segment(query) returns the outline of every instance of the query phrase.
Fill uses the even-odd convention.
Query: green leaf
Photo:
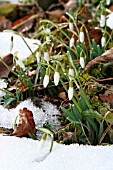
[[[76,106],[74,104],[72,105],[71,106],[71,111],[74,116],[77,122],[78,121],[79,123],[79,120],[82,120],[81,114]]]
[[[14,101],[16,100],[16,98],[12,98],[12,97],[8,99],[7,99],[3,105],[5,108]]]
[[[36,85],[38,80],[39,76],[39,72],[41,67],[41,65],[38,65],[36,72],[35,83]]]
[[[99,129],[98,136],[98,140],[99,142],[101,138],[103,133],[104,133],[104,122],[103,120],[100,124]]]
[[[82,93],[81,95],[81,106],[83,111],[87,110],[88,108],[87,103],[86,105],[86,100],[84,99]]]
[[[66,114],[67,117],[68,115],[69,120],[72,121],[76,121],[76,118],[75,117],[69,110],[62,107],[62,109],[61,107],[62,111]]]
[[[112,124],[113,122],[113,112],[108,111],[105,115],[104,119],[105,119],[106,122]]]

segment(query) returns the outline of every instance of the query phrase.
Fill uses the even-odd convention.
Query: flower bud
[[[104,14],[101,14],[100,23],[100,27],[104,27],[105,26],[106,18]]]
[[[85,67],[85,63],[84,58],[82,52],[80,54],[80,65],[83,69]]]
[[[37,62],[40,62],[40,55],[41,57],[39,50],[38,52],[37,50],[36,55]]]
[[[49,62],[49,53],[48,52],[44,52],[44,59],[48,64]]]
[[[82,27],[80,30],[79,39],[82,44],[84,41],[84,33]]]
[[[72,100],[74,93],[73,82],[70,80],[69,84],[68,95],[69,100]]]
[[[39,152],[42,151],[45,145],[46,140],[47,136],[47,135],[48,134],[44,133],[40,141],[38,146],[38,150]]]
[[[74,69],[73,68],[69,68],[69,71],[68,74],[71,81],[72,77],[74,77]]]
[[[109,7],[111,0],[106,0],[106,5],[108,5]]]
[[[59,82],[60,78],[59,69],[59,65],[57,63],[54,76],[54,84],[57,86]]]
[[[73,36],[70,40],[70,42],[69,46],[72,47],[74,46],[74,38]]]
[[[104,35],[101,39],[101,46],[104,47],[106,42],[106,39]]]
[[[113,29],[113,12],[111,12],[107,17],[106,25],[111,29]]]
[[[70,31],[73,31],[74,29],[73,23],[71,22],[69,22],[69,27]]]
[[[43,83],[44,88],[46,88],[49,83],[49,68],[47,68],[46,71],[46,75],[44,76]]]

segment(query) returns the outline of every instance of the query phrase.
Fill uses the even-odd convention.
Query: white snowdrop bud
[[[41,152],[43,149],[44,148],[47,136],[47,135],[48,134],[44,133],[39,143],[38,147],[38,151]]]
[[[81,26],[79,37],[80,42],[83,43],[84,41],[84,33],[82,28]]]
[[[110,5],[111,0],[106,0],[106,5]]]
[[[69,100],[72,100],[74,93],[73,82],[71,80],[69,83],[68,96]]]
[[[40,57],[41,55],[39,51],[38,52],[37,50],[36,55],[37,62],[40,62]]]
[[[82,55],[82,51],[80,54],[80,65],[83,69],[85,67],[85,63],[84,58]]]
[[[50,43],[50,36],[46,36],[47,45],[48,44]]]
[[[105,25],[106,20],[106,16],[103,14],[101,14],[100,23],[100,27],[104,27]]]
[[[48,64],[49,62],[49,53],[48,52],[44,52],[44,59]]]
[[[44,88],[46,88],[49,83],[49,68],[47,68],[46,71],[46,75],[44,76],[43,83]]]
[[[59,69],[59,65],[57,63],[54,75],[54,84],[57,86],[59,82],[60,78]]]
[[[54,84],[57,86],[59,82],[60,77],[59,72],[56,72],[55,70],[54,79]]]
[[[73,31],[74,30],[74,26],[72,22],[69,22],[69,27],[70,31]]]
[[[73,68],[69,68],[69,70],[68,74],[70,79],[72,79],[73,76],[74,78],[74,69]]]
[[[72,47],[74,46],[74,38],[73,36],[70,40],[70,42],[69,46]]]
[[[106,38],[103,36],[101,39],[101,46],[104,47],[106,42]]]
[[[111,12],[107,17],[106,25],[111,29],[113,29],[113,12]]]

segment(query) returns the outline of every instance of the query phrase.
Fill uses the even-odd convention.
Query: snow
[[[10,33],[12,32],[0,32],[0,38],[2,41],[0,44],[0,56],[2,56],[10,53],[11,41],[11,36],[13,35],[13,48],[11,52],[13,54],[17,53],[17,57],[21,60],[23,61],[25,59],[31,55],[31,51],[29,50],[27,46],[22,39],[21,36],[14,34]],[[32,50],[34,53],[39,46],[40,44],[40,41],[38,40],[33,39],[25,38],[25,40]]]
[[[5,136],[1,134],[0,137],[0,152],[1,156],[0,161],[0,170],[93,170],[113,170],[113,145],[109,146],[85,146],[76,144],[68,145],[70,146],[59,144],[54,141],[53,149],[51,153],[49,153],[50,143],[50,139],[47,140],[45,146],[42,151],[38,151],[39,142],[38,140],[34,140],[26,138],[20,138],[12,136]],[[48,103],[43,104],[42,109],[35,106],[30,100],[26,100],[18,105],[16,108],[8,110],[3,108],[0,104],[0,127],[6,127],[10,128],[14,126],[13,125],[15,118],[18,114],[19,109],[25,107],[32,111],[36,125],[40,126],[46,121],[52,120],[52,112],[53,116],[57,111],[58,116],[60,114],[56,108],[52,104]],[[3,41],[0,41],[0,55],[9,53],[10,41],[10,35],[7,33],[0,33],[0,37]],[[25,47],[20,37],[15,36],[14,40],[16,44],[13,50],[19,52],[19,57],[23,56],[22,60],[30,54],[29,50],[24,48]],[[28,38],[29,43],[32,50],[36,50],[34,46]],[[45,108],[50,110],[45,112],[44,113]],[[58,122],[55,118],[54,122],[57,124]]]
[[[46,145],[46,146],[40,154],[38,151],[38,147],[39,141],[35,141],[31,139],[13,137],[5,136],[0,135],[0,151],[1,155],[0,164],[0,169],[3,170],[55,170],[105,170],[112,170],[113,168],[113,163],[112,159],[113,155],[113,146],[96,146],[98,147],[92,146],[80,146],[77,144],[67,146],[55,143],[54,144],[53,150],[49,155],[49,140]]]

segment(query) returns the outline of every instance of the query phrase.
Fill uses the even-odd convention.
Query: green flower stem
[[[55,27],[64,35],[65,35],[65,38],[66,36],[69,40],[70,38],[65,32],[61,30],[62,28],[61,29],[53,22],[49,20],[45,20],[47,19],[40,21],[41,22],[49,23]]]
[[[73,22],[78,34],[79,34],[79,30],[77,26],[76,20],[74,18],[70,13],[66,12],[66,13],[70,18],[70,20],[71,18]],[[77,37],[78,37],[78,36],[77,35]]]
[[[85,29],[88,40],[90,48],[91,50],[91,43],[90,39],[87,28],[86,27],[81,21],[79,21],[80,25],[81,23],[82,25]]]
[[[112,28],[111,35],[110,33],[109,38],[105,45],[104,50],[105,50],[110,40],[112,40],[113,33],[113,29]]]
[[[40,127],[36,127],[37,130],[44,132],[44,137],[46,137],[45,134],[47,134],[51,136],[51,140],[50,153],[52,151],[54,139],[54,135],[53,134],[49,129]]]
[[[77,101],[73,98],[72,100],[75,105],[78,109],[81,114],[82,110],[79,105]],[[66,86],[62,80],[61,78],[60,81],[64,88],[67,93],[68,91],[68,90]],[[73,94],[76,95],[76,93]],[[77,98],[77,97],[76,96],[76,98]]]

